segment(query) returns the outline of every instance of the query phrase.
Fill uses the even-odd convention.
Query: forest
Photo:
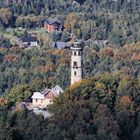
[[[140,14],[140,0],[77,0],[81,3],[74,3],[73,0],[40,0],[42,1],[36,0],[0,0],[0,25],[2,29],[9,27],[15,28],[17,27],[21,27],[29,29],[32,28],[38,28],[43,26],[45,20],[51,17],[56,17],[64,22],[65,27],[66,31],[75,34],[79,38],[86,40],[92,38],[100,40],[107,39],[111,42],[111,44],[119,47],[127,43],[136,42],[140,40],[140,31],[139,27],[140,19],[139,12]]]
[[[52,117],[44,120],[43,116],[37,116],[32,113],[24,109],[22,110],[10,110],[10,104],[1,99],[0,132],[0,138],[5,140],[9,139],[14,140],[20,139],[27,140],[29,139],[34,140],[40,140],[44,139],[51,140],[102,140],[106,139],[115,140],[138,140],[140,137],[140,130],[139,125],[140,115],[139,111],[140,111],[139,105],[140,95],[139,91],[140,89],[140,79],[129,76],[128,74],[126,75],[120,71],[111,74],[107,73],[101,75],[86,79],[70,87],[62,94],[54,100],[54,104],[49,107],[50,112],[53,113]],[[10,92],[10,94],[16,93],[18,91],[16,90]],[[26,92],[27,94],[27,87]]]
[[[140,0],[50,0],[1,0],[0,3],[0,140],[75,140],[136,140],[140,139],[140,41]],[[65,29],[62,34],[57,40],[66,41],[70,34],[71,34],[84,41],[83,56],[83,73],[84,79],[70,87],[70,50],[52,48],[49,44],[48,34],[41,41],[41,45],[40,49],[35,47],[31,49],[22,49],[16,44],[12,44],[10,39],[2,35],[8,29],[15,29],[19,27],[29,30],[34,30],[43,27],[46,19],[56,17],[64,23]],[[45,119],[41,115],[38,116],[31,112],[25,109],[13,109],[18,103],[31,100],[30,98],[33,92],[43,90],[46,86],[51,87],[58,84],[66,91],[55,99],[53,104],[47,108],[53,115],[52,117]],[[88,43],[89,39],[98,40],[108,40],[109,42],[105,47],[101,47],[93,43]],[[50,35],[55,36],[55,33]]]

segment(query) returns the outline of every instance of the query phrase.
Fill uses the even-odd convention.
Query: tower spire
[[[71,48],[71,53],[72,51],[71,56],[71,84],[72,86],[75,82],[79,82],[82,78],[83,75],[82,70],[82,61],[83,49],[82,42],[83,41],[79,40],[78,41],[77,40]]]

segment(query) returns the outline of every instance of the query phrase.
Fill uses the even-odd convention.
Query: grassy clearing
[[[10,39],[11,44],[16,44],[17,42],[17,40],[18,36],[22,36],[26,31],[30,34],[34,34],[40,39],[46,38],[48,34],[46,32],[44,28],[40,28],[28,30],[21,29],[23,30],[15,29],[17,30],[10,28],[9,28],[5,30],[0,30],[0,34],[9,39]]]

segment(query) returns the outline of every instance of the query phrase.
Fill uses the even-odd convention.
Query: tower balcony
[[[78,41],[74,42],[73,47],[72,45],[71,50],[82,50],[83,49],[83,45],[82,40],[76,40]]]

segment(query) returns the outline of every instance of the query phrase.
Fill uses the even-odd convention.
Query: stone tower
[[[82,49],[83,51],[82,41],[78,41],[76,42],[75,42],[73,46],[71,48],[71,53],[72,51],[71,56],[71,85],[72,85],[76,82],[80,81],[82,78],[82,56],[83,54]]]

